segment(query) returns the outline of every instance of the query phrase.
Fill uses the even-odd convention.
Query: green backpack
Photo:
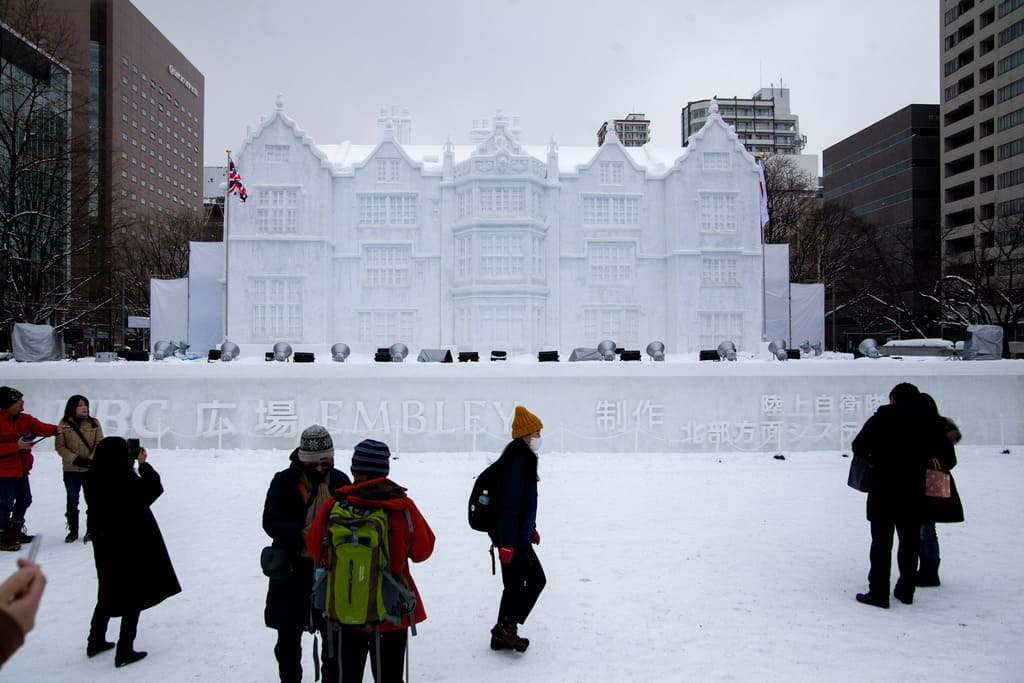
[[[398,579],[390,571],[388,538],[389,526],[387,512],[381,509],[365,509],[356,507],[343,500],[335,502],[329,514],[326,530],[327,549],[327,592],[325,610],[327,618],[343,625],[379,624],[386,621],[399,626],[403,617],[413,613],[416,603],[415,593],[407,586],[403,576]],[[412,530],[411,517],[406,509],[406,517]],[[414,620],[409,619],[415,634]]]

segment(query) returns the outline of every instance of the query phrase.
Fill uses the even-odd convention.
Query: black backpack
[[[487,533],[493,531],[496,525],[497,517],[497,488],[503,472],[502,466],[503,462],[501,457],[482,471],[475,479],[468,502],[468,518],[469,526],[474,530]]]

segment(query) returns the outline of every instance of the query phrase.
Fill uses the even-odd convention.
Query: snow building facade
[[[517,129],[500,113],[482,130],[474,130],[474,145],[417,145],[400,143],[394,129],[385,125],[377,145],[318,145],[285,112],[280,98],[274,113],[249,132],[235,159],[250,195],[244,205],[231,197],[228,220],[227,335],[233,342],[329,344],[342,341],[359,353],[401,342],[411,349],[445,347],[484,352],[499,349],[513,353],[590,346],[609,338],[622,347],[643,349],[650,340],[664,341],[668,353],[693,352],[731,339],[741,350],[754,350],[762,338],[762,261],[757,163],[718,114],[713,112],[686,148],[624,147],[612,133],[601,147],[525,146]]]

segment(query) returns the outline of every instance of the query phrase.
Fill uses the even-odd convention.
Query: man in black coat
[[[286,551],[289,560],[285,578],[270,578],[265,613],[265,626],[278,630],[278,636],[274,651],[282,683],[299,683],[302,678],[301,655],[302,632],[319,630],[326,644],[326,624],[321,614],[314,614],[310,600],[314,579],[314,564],[306,549],[305,532],[316,513],[335,489],[352,483],[347,475],[334,467],[333,441],[327,430],[319,425],[313,425],[303,431],[299,447],[291,452],[289,468],[275,474],[268,490],[262,519],[264,531],[273,539],[272,547]],[[322,653],[322,674],[325,681],[338,681],[337,652],[325,646]]]
[[[936,433],[924,419],[919,402],[920,393],[917,387],[907,382],[895,386],[890,393],[890,403],[879,407],[875,414],[868,419],[852,443],[853,455],[866,457],[872,468],[872,487],[867,496],[867,515],[871,531],[869,591],[855,595],[858,602],[888,609],[894,529],[898,536],[897,561],[899,575],[892,595],[905,604],[913,604],[922,515],[925,493],[925,471],[929,453],[934,452]]]

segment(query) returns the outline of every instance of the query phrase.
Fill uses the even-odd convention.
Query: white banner
[[[157,341],[184,341],[188,339],[188,279],[165,280],[151,279],[150,284],[150,353]]]

